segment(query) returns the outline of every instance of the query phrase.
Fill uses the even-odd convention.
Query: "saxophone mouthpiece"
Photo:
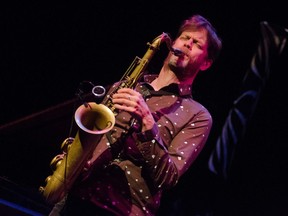
[[[185,53],[181,50],[177,48],[173,48],[172,45],[172,41],[169,35],[165,33],[161,34],[164,35],[163,37],[169,50],[176,56],[181,57],[186,55],[186,53]]]
[[[187,54],[184,53],[184,52],[179,49],[175,48],[171,48],[171,52],[176,56],[181,57]]]

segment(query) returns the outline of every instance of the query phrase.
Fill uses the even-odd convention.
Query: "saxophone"
[[[147,42],[148,49],[142,58],[136,56],[134,60],[120,80],[120,85],[99,104],[94,102],[84,103],[83,105],[79,106],[74,115],[75,121],[79,128],[74,139],[70,137],[64,140],[61,147],[63,153],[58,155],[53,158],[50,164],[53,174],[47,177],[45,181],[46,186],[40,186],[39,190],[45,200],[48,204],[54,204],[62,199],[67,194],[89,158],[102,137],[106,133],[112,129],[115,123],[115,117],[117,113],[113,105],[112,99],[111,95],[116,92],[121,88],[134,88],[144,72],[148,64],[155,53],[160,48],[160,44],[164,41],[166,42],[169,50],[175,55],[179,56],[183,54],[180,50],[171,47],[171,39],[167,33],[163,33],[152,41],[152,43]]]

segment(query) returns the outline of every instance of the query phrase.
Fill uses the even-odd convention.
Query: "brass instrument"
[[[106,96],[101,104],[97,104],[93,102],[86,103],[80,106],[75,113],[75,120],[80,129],[78,131],[75,138],[67,138],[62,144],[61,148],[64,153],[54,157],[50,164],[53,172],[54,173],[45,179],[46,185],[45,187],[40,186],[39,191],[44,197],[47,203],[53,204],[61,200],[70,189],[97,145],[103,135],[112,129],[115,123],[116,110],[114,109],[111,95],[114,93],[111,94]],[[142,76],[145,69],[153,56],[160,46],[161,42],[165,41],[167,44],[170,51],[179,56],[183,54],[180,50],[173,49],[171,45],[171,40],[167,33],[163,33],[155,38],[152,43],[147,43],[149,47],[145,54],[142,58],[136,57],[123,76],[120,81],[122,81],[118,88],[114,89],[116,93],[120,88],[133,88],[137,85],[137,80]]]

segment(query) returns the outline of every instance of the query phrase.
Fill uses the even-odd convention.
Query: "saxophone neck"
[[[148,49],[141,59],[140,58],[136,56],[134,60],[128,68],[118,83],[118,85],[108,96],[104,101],[103,103],[110,108],[114,113],[112,100],[111,97],[118,89],[123,88],[133,88],[136,86],[137,82],[143,75],[147,66],[154,55],[159,48],[160,50],[160,46],[162,42],[166,42],[167,45],[169,50],[173,52],[176,50],[172,48],[172,41],[168,33],[163,32],[163,33],[155,38],[154,39],[151,43],[147,42],[148,48]]]
[[[158,50],[161,44],[161,43],[165,41],[167,43],[168,47],[170,46],[171,48],[171,39],[169,35],[170,34],[168,34],[164,32],[163,33],[155,38],[154,39],[151,44],[148,42],[147,44],[151,50],[156,51]]]

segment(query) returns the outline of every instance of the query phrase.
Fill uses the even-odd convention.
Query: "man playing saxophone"
[[[217,36],[216,31],[207,19],[199,15],[194,15],[185,20],[180,27],[176,38],[171,47],[173,47],[165,59],[158,75],[146,75],[143,82],[138,82],[135,88],[121,88],[111,95],[113,106],[118,112],[114,127],[102,137],[68,194],[60,202],[56,203],[49,216],[62,215],[82,215],[86,216],[93,215],[115,215],[119,216],[134,215],[156,215],[159,207],[163,191],[167,190],[176,185],[183,174],[188,170],[203,148],[207,140],[212,124],[212,119],[208,110],[192,98],[192,84],[199,72],[207,70],[216,60],[222,47],[221,39]],[[117,87],[115,83],[107,94]]]

